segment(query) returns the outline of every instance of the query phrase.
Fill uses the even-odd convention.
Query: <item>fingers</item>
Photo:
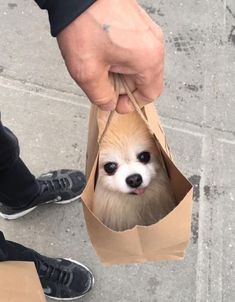
[[[95,60],[90,60],[81,66],[79,66],[79,70],[73,76],[74,79],[86,94],[92,103],[96,104],[101,109],[107,111],[111,111],[115,110],[117,102],[117,96],[114,87],[113,77],[111,75],[108,70],[109,68],[102,63]]]
[[[116,104],[116,108],[115,110],[120,114],[124,114],[129,113],[134,111],[135,109],[131,101],[127,95],[120,95],[118,99],[117,106]]]
[[[163,82],[164,48],[162,30],[150,18],[135,1],[115,1],[115,11],[109,0],[98,1],[65,28],[57,37],[59,45],[67,67],[72,77],[83,90],[91,101],[103,110],[115,110],[120,113],[125,113],[133,111],[133,106],[125,92],[121,90],[121,94],[118,98],[113,80],[112,73],[120,73],[124,75],[130,89],[133,93],[140,105],[144,105],[154,100],[162,92]]]
[[[160,95],[163,89],[163,72],[162,68],[155,74],[150,74],[149,75],[147,71],[146,74],[126,75],[124,77],[127,84],[135,99],[139,105],[141,107],[151,102]],[[127,93],[123,87],[122,87],[120,91],[120,95],[116,107],[116,111],[122,114],[134,111],[134,107],[131,101],[127,95]]]
[[[162,92],[163,88],[163,82],[164,84],[163,77],[163,66],[159,66],[159,70],[158,71],[156,67],[156,70],[148,74],[138,74],[133,76],[133,80],[135,84],[136,88],[135,96],[141,101],[144,103],[146,103],[159,97]]]

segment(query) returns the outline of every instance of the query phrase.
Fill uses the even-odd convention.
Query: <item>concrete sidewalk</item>
[[[22,219],[11,222],[0,220],[0,228],[9,240],[13,240],[33,248],[44,254],[52,256],[62,256],[77,259],[89,266],[95,274],[96,282],[94,290],[80,301],[91,302],[230,302],[235,301],[235,272],[234,268],[235,252],[235,221],[234,217],[235,181],[235,6],[234,0],[161,1],[148,0],[140,2],[148,12],[163,28],[166,41],[165,91],[157,104],[176,163],[195,185],[192,233],[192,238],[184,260],[180,262],[162,262],[139,265],[114,266],[110,268],[103,267],[96,256],[88,237],[84,221],[81,203],[75,203],[65,206],[49,205],[36,210]],[[2,36],[0,43],[0,108],[3,122],[15,132],[20,141],[23,158],[33,172],[37,175],[48,170],[62,168],[77,168],[84,169],[89,103],[82,93],[69,77],[61,59],[55,40],[50,37],[47,16],[30,0],[9,2],[2,0],[0,4],[0,29]]]

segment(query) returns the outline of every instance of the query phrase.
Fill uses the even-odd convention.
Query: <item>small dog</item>
[[[108,129],[101,143],[99,159],[98,174],[93,203],[93,213],[107,226],[116,231],[123,231],[131,228],[137,225],[150,225],[155,223],[172,211],[176,205],[175,198],[170,186],[168,177],[160,162],[160,156],[155,143],[145,124],[137,113],[133,112],[128,114],[122,115],[115,113]]]

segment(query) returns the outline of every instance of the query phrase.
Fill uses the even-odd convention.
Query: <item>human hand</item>
[[[120,113],[126,113],[135,110],[124,90],[117,98],[114,85],[113,73],[119,73],[123,74],[127,83],[137,100],[143,105],[153,101],[161,93],[163,86],[163,76],[164,54],[163,35],[159,26],[155,24],[142,8],[138,4],[135,0],[98,0],[71,23],[56,37],[63,57],[68,70],[71,76],[84,91],[92,103],[97,105],[104,110],[115,110]]]

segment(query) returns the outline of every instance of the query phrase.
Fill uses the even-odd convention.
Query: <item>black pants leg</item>
[[[0,202],[13,207],[21,207],[28,204],[36,197],[39,192],[39,186],[34,176],[32,175],[19,156],[19,145],[16,136],[7,128],[3,126],[0,119]],[[2,232],[0,232],[0,261],[12,260],[33,261],[33,257],[30,250],[14,242],[6,241]]]
[[[2,125],[0,120],[0,202],[2,202],[9,206],[18,207],[24,206],[32,201],[36,197],[39,192],[39,187],[37,182],[33,176],[20,158],[19,155],[19,148],[18,141],[14,134],[7,128]]]
[[[34,256],[31,250],[17,243],[5,240],[3,233],[0,230],[0,261],[34,261]]]

